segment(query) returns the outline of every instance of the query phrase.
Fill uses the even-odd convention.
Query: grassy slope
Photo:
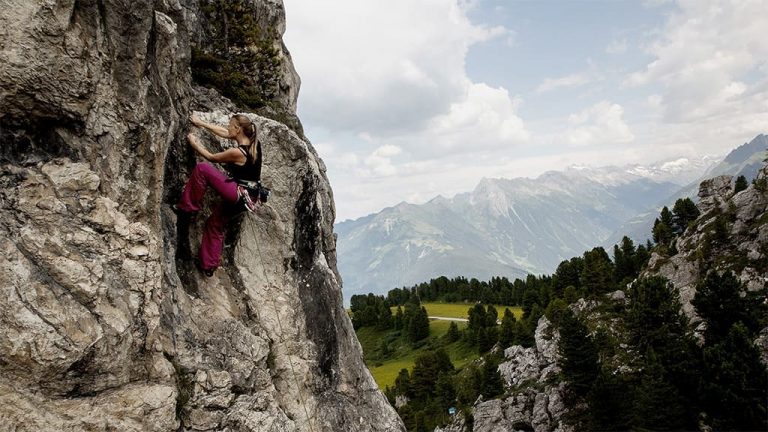
[[[430,342],[426,343],[417,348],[413,348],[401,337],[396,337],[392,331],[380,331],[373,328],[362,328],[356,332],[363,349],[367,364],[374,378],[381,389],[392,385],[400,370],[405,368],[410,370],[413,366],[416,358],[420,353],[430,349]],[[475,347],[467,347],[461,340],[443,347],[449,355],[455,367],[459,368],[480,357]],[[473,305],[467,304],[423,303],[429,315],[459,318],[467,318],[467,311]],[[448,331],[450,321],[430,320],[430,339],[435,346],[440,343],[439,339]],[[390,345],[394,352],[389,358],[383,361],[377,361],[371,358],[379,346],[381,340],[386,338],[391,340]],[[500,319],[503,314],[504,308],[509,307],[518,319],[522,316],[522,308],[496,305]],[[466,322],[456,322],[460,330],[466,327]]]
[[[473,305],[469,303],[423,303],[422,304],[427,310],[428,316],[436,316],[456,318],[468,318],[468,311]],[[518,320],[521,319],[523,312],[521,307],[517,306],[494,305],[500,319],[503,317],[504,309],[509,308]],[[396,312],[397,307],[391,307],[393,314]]]

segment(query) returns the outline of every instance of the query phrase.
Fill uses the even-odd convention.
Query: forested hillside
[[[439,278],[410,287],[390,290],[386,296],[353,296],[352,315],[356,328],[371,326],[388,327],[411,334],[425,322],[418,305],[420,301],[466,302],[470,322],[462,330],[452,329],[446,340],[458,340],[482,354],[482,358],[457,368],[439,345],[417,357],[412,370],[402,369],[393,387],[385,391],[410,430],[417,431],[445,427],[444,431],[534,430],[539,431],[647,429],[651,430],[766,430],[767,349],[766,274],[768,270],[768,166],[764,165],[754,182],[723,176],[701,183],[699,204],[684,198],[659,213],[652,234],[654,241],[637,246],[627,237],[609,253],[600,246],[561,263],[554,274],[516,279],[494,278],[486,282],[463,278]],[[519,321],[512,313],[499,313],[493,304],[521,305],[524,313]],[[457,415],[448,414],[450,407],[458,407]],[[408,336],[415,344],[418,336]]]

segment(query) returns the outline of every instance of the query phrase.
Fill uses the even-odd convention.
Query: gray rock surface
[[[434,432],[468,432],[468,426],[465,419],[461,414],[457,414],[449,424],[444,427],[437,427]]]
[[[366,369],[354,331],[342,305],[341,282],[336,267],[333,200],[323,164],[309,143],[284,124],[254,115],[265,150],[264,180],[272,189],[271,201],[254,215],[245,214],[233,222],[222,266],[213,278],[200,278],[192,263],[205,213],[189,224],[177,220],[167,204],[175,201],[195,159],[183,139],[191,106],[196,106],[207,120],[224,124],[236,108],[213,91],[192,87],[189,66],[190,42],[200,38],[195,1],[158,0],[46,1],[35,2],[11,0],[3,2],[0,17],[0,244],[0,419],[13,430],[46,431],[116,430],[129,431],[214,430],[237,431],[396,431],[405,429]],[[274,19],[284,20],[281,1],[253,0]],[[296,94],[280,94],[278,102],[290,107]]]
[[[752,185],[734,196],[730,176],[719,176],[701,183],[699,194],[701,200],[698,206],[702,216],[698,219],[694,228],[686,230],[677,240],[676,247],[678,251],[676,255],[669,257],[653,253],[644,275],[661,275],[670,280],[679,292],[683,310],[695,325],[700,319],[691,303],[696,293],[696,286],[701,277],[704,266],[720,271],[733,270],[748,290],[758,290],[768,286],[765,263],[768,259],[768,225],[765,218],[768,211],[768,191]],[[719,215],[725,215],[728,221],[726,225],[728,240],[722,244],[713,240],[714,223]],[[757,181],[766,181],[768,177],[768,165],[763,165],[757,176]]]
[[[538,391],[533,388],[527,388],[516,392],[506,398],[481,401],[475,404],[473,413],[474,419],[473,432],[528,431],[532,430],[536,432],[568,431],[572,429],[563,423],[561,418],[565,410],[562,400],[563,385],[546,386]]]
[[[561,418],[565,411],[562,401],[562,386],[553,383],[560,370],[557,364],[559,333],[546,317],[540,317],[535,333],[535,346],[527,349],[517,345],[507,348],[504,352],[506,360],[499,365],[499,371],[511,395],[506,398],[479,402],[474,406],[474,431],[485,432],[500,430],[508,431],[525,430],[533,430],[537,432],[548,432],[554,430],[563,430]]]
[[[698,195],[699,199],[698,206],[702,214],[706,214],[714,210],[718,209],[722,210],[722,205],[729,199],[733,192],[732,180],[732,176],[728,175],[724,175],[703,181],[700,185]]]

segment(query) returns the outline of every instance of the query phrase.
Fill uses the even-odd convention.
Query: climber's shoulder
[[[246,162],[246,158],[241,150],[235,147],[236,148],[231,148],[221,152],[213,154],[209,160],[213,162],[222,163],[227,163],[229,162],[237,164],[242,164]]]

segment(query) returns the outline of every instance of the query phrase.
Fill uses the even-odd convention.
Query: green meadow
[[[389,330],[380,330],[370,327],[365,327],[357,330],[357,335],[363,349],[366,363],[378,385],[382,390],[387,386],[392,386],[401,369],[405,368],[411,370],[418,355],[423,352],[441,347],[447,352],[453,364],[457,369],[480,357],[476,347],[467,346],[462,340],[450,343],[446,342],[443,337],[448,331],[451,321],[445,320],[430,320],[430,334],[428,339],[414,346],[409,343],[397,331]],[[468,318],[467,312],[473,305],[468,303],[423,303],[428,315],[455,318]],[[498,312],[500,319],[503,315],[504,309],[509,308],[519,320],[522,315],[522,309],[518,307],[494,305]],[[384,356],[380,355],[382,341],[386,341],[390,351],[389,355]],[[460,331],[468,326],[466,322],[456,322]],[[393,313],[397,310],[395,306]]]
[[[468,319],[468,310],[474,305],[471,303],[441,303],[436,302],[432,303],[421,303],[427,310],[428,316],[436,316]],[[518,320],[521,319],[523,312],[521,307],[515,306],[493,305],[497,312],[500,319],[503,315],[505,308],[509,308]],[[393,306],[392,310],[394,315],[397,308]]]

